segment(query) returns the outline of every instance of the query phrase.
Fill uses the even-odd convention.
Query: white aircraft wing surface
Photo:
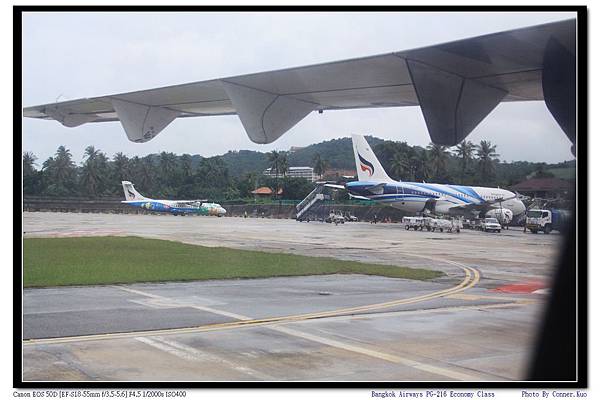
[[[485,201],[479,204],[468,204],[452,207],[451,206],[450,210],[457,210],[461,209],[465,211],[487,211],[493,208],[498,205],[502,205],[502,203],[518,197],[515,194],[514,196]]]
[[[461,141],[502,101],[549,100],[542,75],[546,65],[563,65],[559,63],[575,55],[575,20],[566,20],[411,50],[309,66],[237,76],[146,90],[73,100],[23,108],[24,117],[56,120],[68,127],[74,127],[90,122],[120,121],[129,139],[135,142],[145,142],[152,139],[176,118],[237,114],[250,139],[257,143],[271,143],[313,111],[387,107],[421,106],[433,142],[452,146]],[[549,77],[565,75],[562,69]]]

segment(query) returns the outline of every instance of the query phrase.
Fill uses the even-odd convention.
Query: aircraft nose
[[[226,214],[226,210],[223,208],[221,208],[220,207],[219,212],[221,215],[225,215]]]

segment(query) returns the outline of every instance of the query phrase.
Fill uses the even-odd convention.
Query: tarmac
[[[542,317],[562,236],[525,233],[516,228],[496,234],[464,230],[459,234],[406,231],[401,224],[348,223],[340,225],[289,220],[224,217],[50,213],[23,213],[24,237],[62,237],[112,235],[131,235],[181,241],[194,244],[291,253],[441,270],[447,275],[427,282],[360,275],[336,275],[239,280],[224,280],[53,288],[25,289],[23,293],[23,380],[37,381],[428,381],[432,380],[497,381],[525,379],[529,359]]]

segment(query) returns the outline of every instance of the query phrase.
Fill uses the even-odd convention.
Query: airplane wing
[[[461,210],[468,211],[488,211],[493,208],[497,205],[501,205],[503,201],[504,202],[519,197],[516,195],[510,197],[492,200],[488,200],[478,204],[468,204],[459,206],[451,207],[450,210],[455,211]]]
[[[372,201],[372,199],[362,196],[358,195],[354,195],[350,193],[348,193],[350,198],[352,199],[365,200]]]
[[[372,193],[375,194],[382,194],[384,190],[385,184],[386,183],[379,183],[368,188],[367,190]],[[337,184],[328,183],[324,183],[323,186],[325,187],[337,189],[341,189],[346,190],[346,186]],[[349,193],[351,197],[355,197],[356,198],[361,197],[365,199],[369,200],[368,198],[360,196],[356,196]]]
[[[344,190],[347,188],[343,185],[327,183],[325,183],[323,186],[330,188],[338,189],[342,189]]]
[[[574,113],[575,101],[570,96],[569,89],[575,90],[575,42],[576,20],[565,20],[410,50],[308,66],[224,78],[146,90],[53,103],[23,108],[24,117],[56,120],[69,128],[92,122],[120,121],[129,139],[141,143],[152,139],[176,118],[237,114],[252,142],[265,144],[273,142],[313,111],[390,107],[420,106],[433,143],[454,145],[463,140],[501,101],[520,101],[545,100],[550,110],[569,137],[574,141],[574,122],[569,119]]]
[[[337,184],[329,183],[323,183],[323,186],[326,187],[336,189],[347,190],[346,186]],[[349,198],[352,199],[363,200],[372,201],[370,198],[362,196],[351,194],[353,193],[348,192]],[[381,191],[384,189],[382,189],[385,184],[380,184],[378,185],[374,185],[377,187],[381,187]]]

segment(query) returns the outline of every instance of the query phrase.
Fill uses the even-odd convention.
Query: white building
[[[308,180],[312,182],[317,181],[318,177],[314,172],[312,167],[289,167],[286,176],[296,178],[303,178]],[[262,175],[268,176],[274,178],[281,178],[284,176],[281,174],[277,175],[274,170],[273,173],[270,168],[264,171]]]

